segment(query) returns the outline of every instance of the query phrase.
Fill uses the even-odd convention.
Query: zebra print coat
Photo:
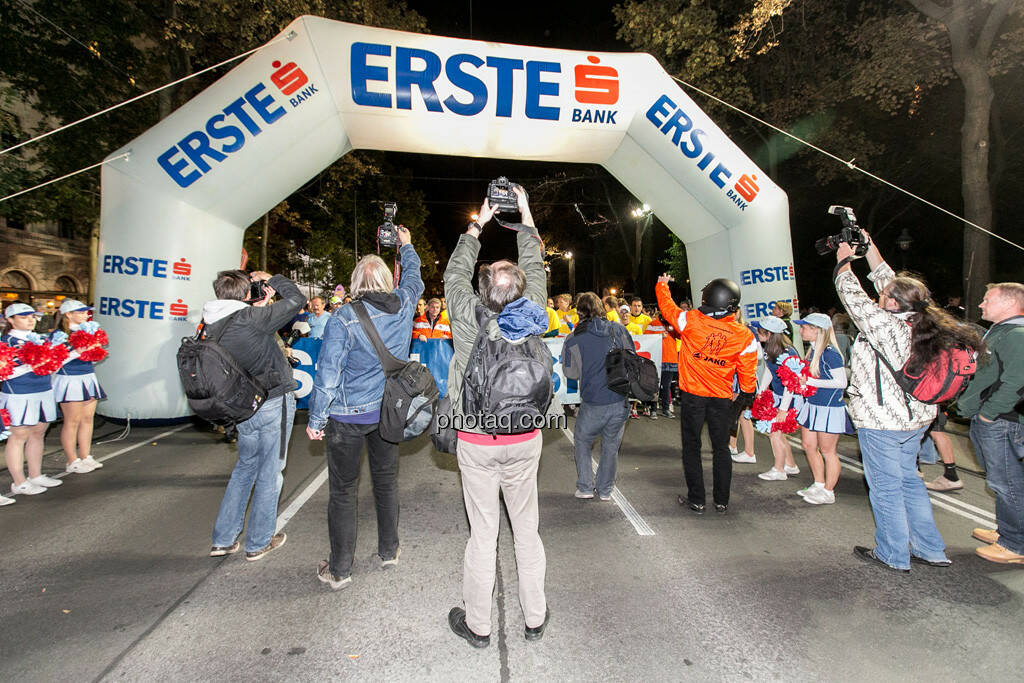
[[[860,332],[850,351],[851,378],[846,394],[848,410],[852,421],[857,428],[896,431],[914,430],[927,425],[935,419],[937,410],[935,405],[921,403],[905,395],[889,371],[876,357],[875,349],[879,350],[895,369],[902,367],[910,356],[911,344],[911,328],[906,320],[912,313],[895,313],[883,310],[864,292],[858,279],[850,270],[839,273],[835,283],[837,292],[847,312]],[[868,276],[880,294],[896,273],[883,261]]]

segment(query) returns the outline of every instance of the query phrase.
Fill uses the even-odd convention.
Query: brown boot
[[[978,540],[990,545],[998,542],[999,536],[996,530],[993,530],[981,528],[975,528],[972,533],[972,536]]]
[[[1024,555],[1015,553],[1001,546],[997,542],[993,544],[976,549],[976,553],[983,558],[993,562],[1005,564],[1024,564]]]

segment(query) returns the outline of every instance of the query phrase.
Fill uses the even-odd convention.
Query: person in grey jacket
[[[633,349],[633,341],[623,324],[607,320],[600,298],[592,292],[585,292],[578,297],[576,308],[580,321],[565,341],[562,356],[563,370],[566,378],[580,380],[581,404],[575,422],[573,437],[578,478],[574,496],[580,499],[594,498],[595,483],[591,455],[592,445],[599,435],[601,439],[601,454],[597,472],[596,491],[601,501],[610,501],[615,482],[618,453],[630,411],[630,403],[627,397],[608,389],[605,359],[611,348]]]
[[[957,402],[957,409],[963,416],[971,418],[970,435],[978,459],[985,471],[987,485],[995,493],[997,530],[975,528],[973,536],[990,545],[976,549],[976,553],[988,561],[1010,564],[1024,564],[1024,416],[1021,412],[1021,403],[1024,399],[1024,284],[1008,282],[988,285],[988,290],[980,306],[983,319],[994,323],[984,337],[988,362],[982,363]]]
[[[247,420],[237,425],[238,460],[227,485],[214,528],[210,556],[216,557],[234,553],[239,549],[238,537],[242,530],[248,505],[249,519],[245,541],[246,559],[254,562],[285,543],[286,534],[274,532],[288,444],[295,413],[294,380],[291,367],[277,346],[277,330],[290,321],[306,302],[298,287],[287,278],[262,272],[246,273],[240,270],[219,272],[212,288],[218,299],[206,303],[203,310],[204,336],[216,339],[223,348],[267,390],[267,398],[258,411]],[[276,302],[260,306],[249,305],[250,281],[264,281],[268,289],[264,303],[276,292],[281,298]]]
[[[453,336],[454,354],[450,364],[448,390],[451,401],[454,424],[464,424],[458,433],[457,454],[470,533],[464,557],[463,596],[465,608],[453,607],[448,616],[450,629],[477,649],[488,646],[491,629],[491,608],[496,566],[496,548],[501,506],[498,494],[503,495],[514,535],[520,603],[524,613],[526,640],[539,640],[547,623],[545,588],[546,558],[538,530],[539,518],[536,480],[542,446],[542,433],[535,429],[524,434],[492,435],[473,427],[462,411],[462,393],[465,370],[478,333],[476,307],[481,304],[498,316],[488,320],[486,332],[493,341],[503,337],[513,344],[533,335],[542,335],[547,328],[546,299],[546,275],[543,263],[543,247],[522,188],[515,186],[522,225],[517,225],[518,265],[505,259],[479,268],[479,295],[471,285],[479,253],[481,232],[496,212],[486,199],[479,210],[479,222],[473,222],[460,238],[445,271],[445,293]]]

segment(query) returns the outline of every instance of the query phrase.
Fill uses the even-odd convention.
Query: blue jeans
[[[923,481],[917,474],[916,457],[927,426],[915,430],[901,431],[877,430],[860,428],[857,432],[865,475],[869,488],[869,498],[876,524],[875,545],[875,556],[895,569],[910,569],[910,554],[931,561],[946,561],[945,544],[935,525],[931,503]]]
[[[233,544],[242,530],[251,493],[252,499],[244,548],[249,553],[268,546],[275,529],[279,496],[283,481],[282,472],[286,465],[287,441],[290,437],[295,415],[295,397],[291,391],[284,396],[266,401],[253,417],[237,425],[238,460],[227,485],[211,538],[213,546],[227,547]],[[281,457],[282,400],[286,406],[285,458]]]
[[[659,396],[661,412],[668,412],[671,404],[671,384],[678,378],[678,365],[675,363],[663,363],[661,370]]]
[[[1015,553],[1024,554],[1024,459],[1024,424],[999,419],[987,424],[976,416],[971,420],[970,435],[978,461],[986,471],[986,482],[996,497],[996,516],[999,545]]]
[[[596,490],[600,496],[610,496],[615,483],[618,453],[629,412],[629,402],[616,402],[604,405],[587,403],[581,403],[576,419],[573,436],[578,477],[576,490],[589,493],[595,489],[591,455],[591,449],[595,440],[600,436],[601,440],[601,452],[597,475]]]

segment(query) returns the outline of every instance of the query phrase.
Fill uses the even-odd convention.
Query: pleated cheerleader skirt
[[[835,434],[855,434],[855,429],[850,419],[845,405],[833,406],[816,405],[805,401],[799,411],[797,417],[797,422],[802,426],[812,431]]]
[[[67,375],[58,373],[53,375],[53,390],[54,398],[57,403],[87,401],[93,399],[105,399],[106,395],[99,383],[95,373],[90,373],[78,375]]]
[[[0,408],[9,411],[12,427],[25,426],[31,426],[41,423],[55,422],[58,414],[56,402],[52,391],[44,391],[35,393],[19,394],[0,393]]]

